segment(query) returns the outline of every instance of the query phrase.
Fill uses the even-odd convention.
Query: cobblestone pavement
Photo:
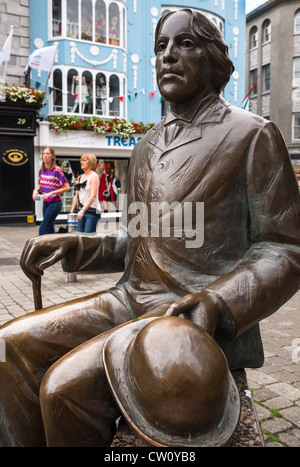
[[[265,354],[265,362],[263,367],[259,369],[247,369],[247,375],[249,387],[252,391],[254,403],[266,447],[300,447],[300,292],[299,292],[274,314],[261,322],[261,331]],[[33,311],[33,296],[31,282],[24,274],[19,265],[19,260],[21,252],[26,240],[38,234],[38,226],[28,225],[0,226],[0,324],[29,312]],[[43,307],[56,304],[92,293],[107,289],[116,283],[121,274],[95,275],[76,275],[77,282],[70,282],[70,277],[62,271],[59,263],[46,270],[42,280]]]

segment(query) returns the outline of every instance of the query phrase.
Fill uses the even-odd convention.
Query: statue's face
[[[201,95],[205,96],[212,88],[210,76],[211,71],[211,67],[208,60],[205,46],[193,31],[191,26],[190,15],[186,12],[182,11],[171,15],[163,24],[159,33],[156,44],[156,49],[157,53],[156,62],[157,79],[159,88],[162,96],[166,101],[177,104],[188,103],[193,99]]]

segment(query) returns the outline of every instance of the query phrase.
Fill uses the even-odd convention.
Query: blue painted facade
[[[69,96],[70,82],[67,87],[67,76],[71,68],[77,70],[80,75],[83,71],[89,76],[89,71],[95,80],[97,73],[102,72],[109,77],[112,73],[119,79],[119,88],[109,100],[116,102],[116,116],[143,123],[158,122],[161,118],[162,101],[155,80],[154,30],[163,9],[190,6],[214,16],[222,25],[225,40],[229,47],[230,55],[236,70],[224,92],[224,96],[230,103],[239,106],[245,95],[245,0],[188,0],[184,1],[168,0],[133,0],[115,1],[103,0],[108,9],[113,2],[121,12],[120,37],[119,44],[106,43],[67,37],[66,26],[60,32],[60,36],[52,36],[53,22],[52,13],[54,0],[30,0],[30,39],[31,53],[38,47],[45,47],[58,42],[58,55],[49,81],[50,89],[54,88],[54,92],[50,92],[47,105],[43,110],[43,115],[58,113],[66,113],[65,110],[72,111]],[[62,69],[61,94],[65,107],[55,107],[53,101],[59,90],[57,84],[52,81],[55,69]],[[44,71],[39,77],[35,69],[31,71],[31,86],[39,85],[41,90],[45,90],[48,74]],[[62,8],[62,23],[66,14],[67,0],[56,1]],[[112,118],[112,114],[104,113],[104,117]],[[91,4],[96,6],[96,0],[89,0]],[[91,115],[96,113],[90,110]]]

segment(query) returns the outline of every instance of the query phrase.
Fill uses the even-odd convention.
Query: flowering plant
[[[66,132],[70,130],[81,130],[92,131],[99,134],[114,133],[125,137],[135,133],[144,134],[154,126],[154,123],[144,124],[117,118],[111,120],[98,117],[82,118],[72,115],[63,115],[50,116],[47,118],[50,123],[50,128],[55,130],[57,133]]]
[[[6,101],[16,102],[21,100],[27,103],[37,103],[43,105],[45,105],[44,101],[46,96],[46,92],[42,92],[35,88],[31,88],[14,86],[12,87],[5,87],[5,91]]]

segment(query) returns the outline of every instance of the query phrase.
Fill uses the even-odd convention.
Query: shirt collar
[[[191,123],[197,113],[202,114],[203,118],[205,116],[212,103],[212,102],[216,100],[217,96],[215,92],[212,92],[194,107],[183,114],[179,116],[172,112],[170,108],[168,108],[165,119],[164,124],[165,126],[177,120],[180,120],[189,123]]]

